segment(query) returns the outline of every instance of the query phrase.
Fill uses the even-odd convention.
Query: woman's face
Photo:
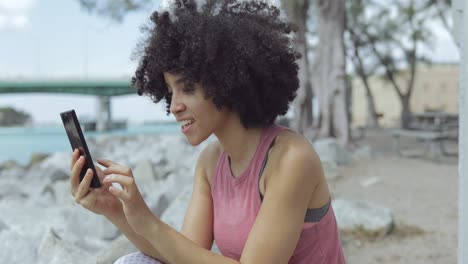
[[[182,75],[168,73],[164,73],[164,76],[168,90],[172,95],[170,109],[170,111],[175,117],[181,126],[181,130],[187,138],[190,144],[194,146],[198,145],[210,136],[223,122],[226,118],[227,112],[224,110],[218,110],[210,98],[206,99],[204,93],[203,89],[199,84],[195,84],[193,91],[188,91],[182,81]]]

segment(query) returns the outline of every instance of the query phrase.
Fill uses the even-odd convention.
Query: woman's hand
[[[71,193],[77,203],[81,205],[85,208],[94,213],[108,217],[115,217],[122,213],[122,204],[116,197],[109,192],[110,183],[102,183],[105,176],[101,169],[97,166],[95,166],[99,179],[102,184],[101,188],[90,188],[90,184],[93,176],[93,171],[89,168],[80,184],[80,173],[85,162],[85,156],[79,156],[79,151],[75,150],[72,155],[71,164],[71,175],[70,179],[71,189],[70,187]]]
[[[103,159],[98,159],[97,162],[107,168],[103,172],[106,176],[103,181],[109,191],[121,201],[126,218],[128,223],[136,233],[143,236],[149,233],[154,224],[158,219],[151,211],[145,202],[135,183],[134,177],[130,168],[116,163],[112,161]],[[120,184],[123,190],[108,185],[114,182]]]

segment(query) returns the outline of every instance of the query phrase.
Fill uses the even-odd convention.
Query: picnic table
[[[426,112],[422,113],[412,114],[410,127],[413,129],[428,131],[426,130],[433,131],[441,131],[458,130],[458,114],[442,112]]]
[[[429,153],[430,158],[435,160],[441,156],[439,155],[451,156],[458,155],[458,153],[452,153],[446,150],[445,142],[452,141],[458,141],[458,114],[439,112],[424,112],[426,113],[413,114],[409,129],[395,129],[392,131],[392,135],[394,142],[394,150],[400,155],[405,156],[401,149],[400,138],[404,137],[409,138],[413,138],[425,144],[425,150],[419,155],[423,156]]]

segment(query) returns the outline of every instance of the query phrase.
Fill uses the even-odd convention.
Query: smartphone
[[[72,150],[79,149],[80,155],[85,156],[85,163],[80,173],[80,182],[84,178],[85,174],[88,169],[92,169],[93,173],[93,178],[91,182],[90,186],[94,188],[98,188],[102,186],[99,180],[98,175],[96,170],[88,148],[83,134],[81,128],[81,126],[74,110],[70,110],[60,113],[61,118],[71,145]]]

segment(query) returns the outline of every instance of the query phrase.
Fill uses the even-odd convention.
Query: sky
[[[148,21],[150,10],[128,15],[122,23],[113,22],[109,19],[91,15],[82,9],[76,0],[0,0],[0,80],[6,79],[103,79],[130,78],[136,66],[136,62],[132,61],[130,57],[135,45],[142,36],[139,30],[140,26]],[[10,106],[32,114],[34,123],[60,123],[59,112],[74,108],[79,116],[96,117],[97,99],[93,96],[49,94],[0,94],[0,107]],[[152,121],[162,119],[170,119],[166,115],[162,104],[155,105],[149,98],[140,96],[134,95],[112,97],[112,114],[115,119],[126,119],[132,122]]]
[[[127,15],[122,23],[113,22],[108,19],[89,14],[81,8],[77,0],[0,0],[0,80],[13,79],[35,80],[40,79],[103,79],[130,78],[137,64],[129,57],[137,42],[142,36],[138,28],[147,21],[152,10],[159,7],[158,0],[147,10]],[[97,107],[96,98],[92,96],[62,95],[54,94],[0,94],[0,107],[10,106],[32,114],[34,123],[60,123],[59,112],[74,108],[79,116],[95,117]],[[115,119],[125,119],[133,123],[158,120],[172,120],[172,117],[166,117],[163,103],[156,105],[148,97],[141,97],[137,94],[112,98],[112,114]],[[433,26],[437,36],[433,50],[424,51],[436,62],[457,62],[459,57],[457,49],[448,33],[440,27]]]

